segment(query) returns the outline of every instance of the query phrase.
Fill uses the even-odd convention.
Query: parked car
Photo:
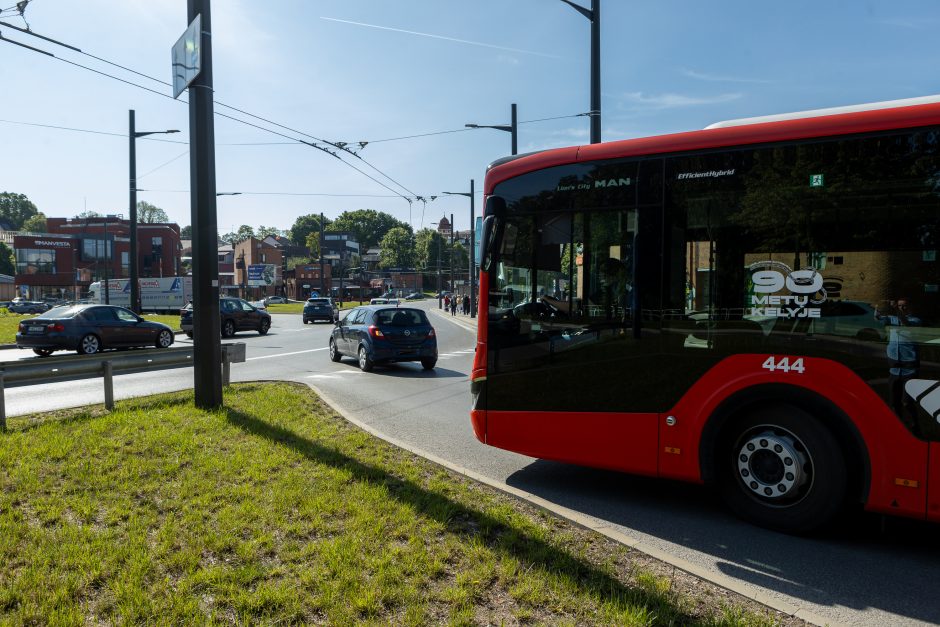
[[[93,354],[108,348],[152,346],[166,349],[174,343],[174,331],[168,325],[143,319],[126,308],[110,305],[85,304],[56,307],[37,317],[20,322],[16,336],[16,345],[20,348],[31,348],[37,355],[46,356],[57,350],[75,350],[80,354]]]
[[[254,330],[263,336],[267,333],[271,325],[271,316],[267,311],[260,309],[241,299],[232,297],[222,297],[220,301],[220,325],[222,337],[229,338],[239,331]],[[186,333],[187,337],[193,337],[193,310],[192,303],[188,303],[180,312],[180,328]]]
[[[12,313],[29,314],[37,314],[45,312],[51,309],[50,305],[44,302],[38,301],[25,301],[25,300],[17,302],[14,300],[7,309]]]
[[[286,304],[290,301],[286,297],[282,296],[271,296],[264,299],[263,298],[263,302],[265,306],[272,304]]]
[[[322,298],[314,297],[307,300],[304,305],[302,315],[304,324],[318,320],[325,320],[331,323],[335,322],[338,318],[338,306],[329,298]]]
[[[426,296],[422,293],[418,292],[413,292],[405,297],[405,300],[409,301],[420,300],[424,300]]]
[[[371,298],[370,303],[372,305],[385,305],[389,304],[389,299],[384,297]]]
[[[369,305],[355,308],[334,327],[329,342],[329,353],[332,361],[337,362],[345,355],[356,356],[361,369],[366,372],[371,371],[375,363],[392,362],[420,361],[424,369],[434,369],[438,356],[436,333],[424,311],[420,309]]]

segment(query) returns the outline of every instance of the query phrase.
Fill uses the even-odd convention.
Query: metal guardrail
[[[108,410],[114,409],[113,378],[114,374],[127,374],[190,366],[193,362],[194,348],[133,350],[125,352],[109,352],[85,356],[65,356],[41,358],[0,364],[0,430],[6,429],[5,388],[103,377],[105,405]],[[222,354],[223,384],[229,384],[230,363],[245,362],[245,343],[222,344]]]

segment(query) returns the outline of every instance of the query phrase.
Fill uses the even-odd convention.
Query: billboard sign
[[[276,272],[277,266],[274,264],[252,264],[247,266],[247,285],[250,287],[263,287],[275,285],[276,279]]]

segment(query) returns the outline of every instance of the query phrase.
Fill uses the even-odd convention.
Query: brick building
[[[13,237],[16,272],[14,280],[18,293],[32,299],[51,298],[79,299],[87,293],[90,283],[107,278],[128,278],[130,273],[130,222],[115,216],[86,218],[47,218],[47,233],[20,233]],[[181,269],[180,227],[174,223],[148,223],[137,225],[138,270],[141,278],[178,276]]]

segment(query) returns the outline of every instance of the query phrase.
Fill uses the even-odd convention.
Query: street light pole
[[[601,143],[601,104],[600,81],[600,0],[591,0],[591,10],[587,9],[569,0],[560,0],[579,12],[591,22],[591,59],[590,78],[591,82],[590,91],[591,112],[590,133],[590,144]]]
[[[517,155],[517,138],[518,134],[517,129],[517,106],[514,102],[511,106],[511,123],[508,125],[493,125],[465,124],[465,127],[474,129],[485,128],[489,128],[503,131],[511,133],[511,155]]]
[[[470,295],[470,314],[471,318],[476,318],[476,306],[475,285],[476,281],[475,270],[475,215],[474,192],[475,181],[471,178],[470,185],[470,192],[444,192],[442,194],[466,196],[470,198],[470,216],[469,269],[468,276],[470,285],[469,289]]]
[[[137,192],[136,169],[136,138],[154,134],[170,134],[180,132],[175,129],[156,132],[137,132],[135,126],[135,110],[129,110],[129,213],[130,249],[129,253],[130,259],[129,267],[130,297],[130,309],[136,313],[141,313],[139,286],[138,248],[137,233]]]

